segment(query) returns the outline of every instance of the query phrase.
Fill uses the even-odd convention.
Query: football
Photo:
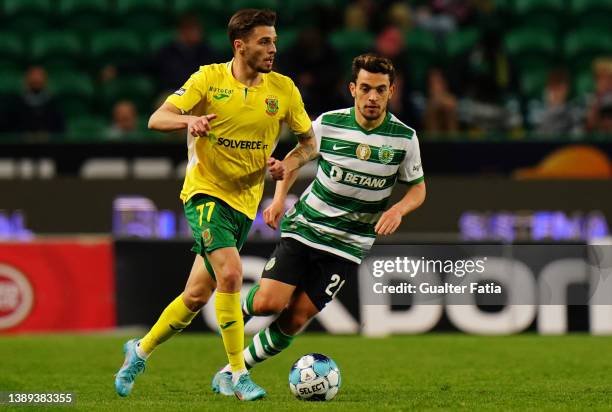
[[[312,353],[303,356],[294,363],[289,374],[289,386],[292,393],[299,399],[309,401],[328,401],[333,399],[337,394],[341,384],[341,378],[339,369],[336,363],[330,358],[324,355],[316,353]]]

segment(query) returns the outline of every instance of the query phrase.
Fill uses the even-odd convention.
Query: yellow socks
[[[162,313],[158,320],[148,333],[140,340],[139,347],[144,353],[149,354],[160,344],[181,331],[189,325],[198,312],[193,312],[187,308],[182,299],[182,294],[170,303]]]
[[[244,344],[244,325],[240,301],[240,292],[229,293],[217,292],[215,300],[215,307],[217,319],[232,372],[242,371],[246,370],[243,354]]]

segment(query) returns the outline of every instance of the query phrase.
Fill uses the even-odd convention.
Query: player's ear
[[[350,82],[349,85],[349,90],[353,98],[355,98],[356,84],[354,82]]]
[[[392,98],[395,91],[395,84],[391,84],[389,88],[389,98]]]
[[[235,39],[233,43],[235,53],[239,54],[243,54],[244,52],[244,41],[241,39]]]

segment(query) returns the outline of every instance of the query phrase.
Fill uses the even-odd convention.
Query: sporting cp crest
[[[362,143],[357,146],[356,151],[356,155],[360,160],[364,160],[365,161],[369,159],[371,154],[371,150],[369,146],[369,145]]]
[[[394,155],[394,151],[391,145],[382,145],[379,149],[378,155],[380,163],[386,164],[390,163],[393,159]]]
[[[276,115],[276,112],[277,114],[279,108],[278,99],[276,96],[269,96],[269,97],[265,99],[266,107],[266,113],[270,115]]]

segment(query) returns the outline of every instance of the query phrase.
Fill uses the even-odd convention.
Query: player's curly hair
[[[371,73],[380,73],[389,75],[390,84],[393,84],[395,76],[395,69],[391,60],[373,53],[365,53],[367,54],[362,54],[354,58],[352,64],[352,82],[356,82],[358,74],[361,69]]]
[[[233,49],[234,40],[239,39],[245,39],[255,27],[262,26],[274,26],[276,22],[276,12],[268,9],[243,9],[236,12],[230,19],[228,25],[228,36]]]

